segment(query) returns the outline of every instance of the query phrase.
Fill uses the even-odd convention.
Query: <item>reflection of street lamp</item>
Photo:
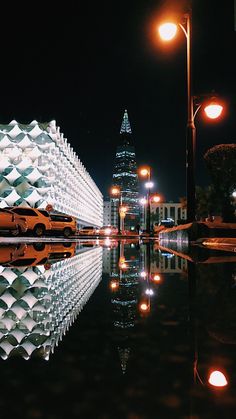
[[[193,107],[192,82],[192,60],[191,58],[192,50],[191,46],[192,42],[192,13],[191,9],[186,13],[184,14],[185,26],[179,23],[179,24],[185,35],[187,43],[187,112],[186,147],[186,170],[187,192],[187,220],[190,222],[195,220],[195,158],[196,136],[196,131],[194,121],[195,115]],[[159,34],[164,41],[169,41],[173,39],[177,32],[177,25],[173,23],[169,22],[159,26]],[[224,108],[215,103],[213,104],[209,104],[205,111],[207,116],[213,119],[219,116],[222,110]],[[213,118],[209,115],[209,111],[211,115],[215,115]]]
[[[124,222],[127,211],[128,208],[125,206],[120,206],[119,209],[120,225],[121,223],[120,230],[121,234],[124,234]]]
[[[190,323],[189,326],[191,341],[190,340],[191,347],[193,367],[193,377],[194,385],[198,381],[203,385],[209,384],[217,390],[217,391],[227,386],[228,385],[228,381],[224,373],[218,369],[212,368],[210,370],[208,377],[203,378],[199,373],[198,366],[198,362],[199,354],[198,356],[197,334],[197,330],[196,307],[196,265],[192,262],[188,261],[188,273],[189,295],[189,319]]]

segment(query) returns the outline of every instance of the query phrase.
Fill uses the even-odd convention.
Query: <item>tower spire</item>
[[[131,129],[131,125],[130,124],[127,110],[125,109],[122,122],[121,126],[120,133],[121,134],[127,133],[130,134],[132,133]]]

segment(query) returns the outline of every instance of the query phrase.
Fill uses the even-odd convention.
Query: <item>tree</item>
[[[223,221],[227,222],[231,222],[235,221],[234,207],[232,201],[232,193],[236,188],[236,144],[221,144],[211,148],[205,153],[204,158],[207,168],[211,177],[214,188],[219,206],[221,210]]]
[[[196,186],[196,211],[197,219],[204,219],[209,216],[210,216],[219,212],[217,196],[216,195],[213,185],[210,185],[205,188],[201,188],[200,186]]]

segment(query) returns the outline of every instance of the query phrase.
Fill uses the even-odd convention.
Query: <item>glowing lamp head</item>
[[[155,194],[152,198],[153,202],[158,203],[160,202],[160,196],[156,195]]]
[[[119,286],[119,285],[118,281],[111,281],[110,284],[111,291],[112,289],[113,291],[117,289]]]
[[[150,181],[151,182],[147,182],[146,181],[145,186],[147,189],[151,189],[154,185],[154,183]]]
[[[154,291],[151,289],[149,288],[145,290],[145,294],[151,296],[152,296],[154,295]]]
[[[143,271],[140,273],[140,275],[142,278],[146,278],[147,274],[147,272]]]
[[[119,187],[114,186],[114,187],[111,188],[111,195],[116,196],[120,194],[120,190]]]
[[[233,198],[236,198],[236,190],[235,191],[234,190],[232,194]]]
[[[141,168],[139,172],[141,176],[146,177],[150,174],[150,169],[146,168]]]
[[[144,302],[140,304],[140,311],[143,312],[147,312],[149,308],[148,304]]]
[[[168,22],[159,26],[158,30],[160,36],[163,41],[170,41],[176,36],[177,30],[177,25],[173,23],[169,22]]]
[[[142,205],[146,205],[147,203],[147,199],[146,198],[142,198],[141,197],[140,202]]]
[[[226,378],[224,374],[221,372],[217,370],[216,370],[211,373],[208,381],[212,386],[217,387],[225,387],[228,383]]]
[[[161,280],[161,276],[159,274],[155,274],[153,277],[153,281],[158,282],[162,281]]]
[[[223,109],[223,106],[219,104],[215,103],[209,103],[204,109],[205,113],[209,119],[215,119],[219,118],[222,113]]]

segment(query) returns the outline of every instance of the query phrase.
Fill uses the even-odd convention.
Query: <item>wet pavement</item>
[[[194,263],[160,248],[157,243],[127,240],[82,240],[75,242],[61,241],[18,244],[15,238],[0,247],[0,362],[1,380],[0,413],[4,419],[15,417],[27,419],[96,418],[106,419],[115,418],[140,419],[169,418],[196,419],[235,418],[236,364],[236,264],[232,262],[219,262],[223,252],[214,253],[214,263],[208,263],[209,251],[205,260]],[[209,384],[210,373],[219,371],[216,382],[213,375]]]

